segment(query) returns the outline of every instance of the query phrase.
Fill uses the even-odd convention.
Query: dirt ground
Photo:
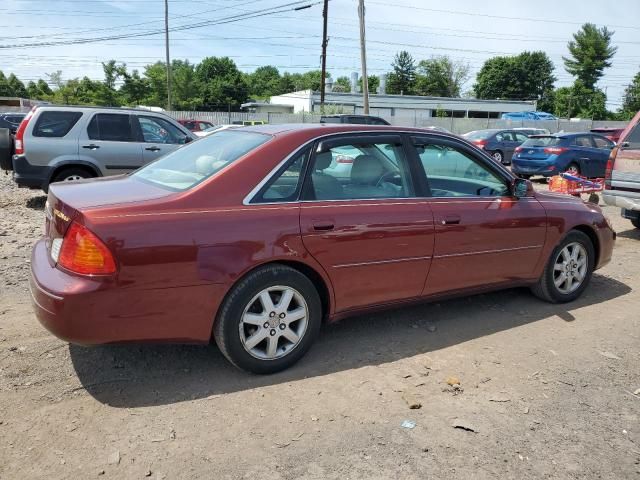
[[[619,234],[612,263],[596,274],[584,296],[573,304],[554,306],[536,300],[524,288],[359,317],[326,327],[309,355],[291,370],[272,376],[254,376],[234,370],[213,346],[116,346],[85,348],[66,344],[48,333],[33,316],[27,284],[31,246],[43,230],[42,193],[16,189],[8,176],[0,173],[0,479],[121,478],[299,479],[554,478],[617,479],[640,478],[640,395],[633,395],[640,387],[640,232],[620,217],[617,209],[605,208]],[[404,421],[415,422],[415,428],[403,428]]]

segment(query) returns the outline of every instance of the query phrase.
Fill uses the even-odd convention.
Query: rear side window
[[[134,141],[131,125],[131,119],[130,115],[124,114],[96,114],[92,119],[89,124],[87,131],[89,138],[94,140],[127,142]]]
[[[614,146],[613,142],[612,142],[605,138],[597,136],[594,136],[593,139],[595,143],[597,148],[606,149],[610,149]]]
[[[561,143],[563,139],[558,137],[548,136],[540,136],[538,137],[531,137],[525,141],[522,145],[522,147],[548,147],[557,146]]]
[[[60,111],[43,111],[39,116],[33,129],[32,135],[35,137],[64,137],[73,127],[82,116],[82,112]]]
[[[626,148],[636,149],[640,149],[640,123],[638,123],[629,133],[624,140],[626,142],[630,145]]]

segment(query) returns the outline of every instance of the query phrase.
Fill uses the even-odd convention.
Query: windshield
[[[524,148],[529,147],[542,147],[557,146],[562,142],[563,138],[552,136],[538,136],[536,137],[532,137],[525,141],[525,142],[520,146]]]
[[[191,188],[272,138],[271,136],[250,132],[244,132],[225,130],[182,147],[133,173],[133,177],[176,191],[182,191]]]
[[[484,131],[480,130],[482,131],[474,131],[464,134],[464,137],[471,140],[477,140],[489,138],[491,136],[496,132],[494,131]]]

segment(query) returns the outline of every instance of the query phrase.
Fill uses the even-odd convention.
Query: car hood
[[[153,200],[172,195],[174,192],[146,183],[128,175],[119,175],[71,182],[62,182],[51,184],[49,189],[52,194],[66,204],[78,210],[97,207],[130,203],[149,200]]]

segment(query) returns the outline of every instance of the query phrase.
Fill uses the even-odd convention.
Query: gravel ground
[[[640,478],[640,395],[633,394],[640,388],[640,248],[640,234],[613,209],[606,209],[620,235],[611,264],[597,273],[585,295],[573,304],[553,306],[536,300],[524,288],[358,317],[324,328],[318,343],[301,363],[286,372],[266,377],[248,375],[231,368],[214,346],[111,346],[88,348],[68,345],[45,332],[32,313],[27,285],[30,247],[43,230],[42,193],[16,189],[8,176],[0,173],[0,479],[61,478],[142,478],[289,479],[562,478],[607,479]]]

